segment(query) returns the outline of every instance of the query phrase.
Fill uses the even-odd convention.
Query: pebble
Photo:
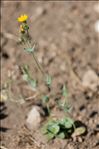
[[[99,3],[98,3],[94,5],[94,9],[98,14],[99,12]]]
[[[82,143],[83,141],[84,140],[80,137],[78,137],[78,142]]]
[[[89,119],[89,125],[93,130],[95,127],[94,119],[90,118],[92,119]]]
[[[92,70],[88,70],[87,73],[86,71],[83,77],[82,82],[83,86],[88,88],[94,91],[96,91],[96,89],[99,84],[99,79],[96,73]]]
[[[26,125],[28,129],[32,130],[36,130],[39,126],[41,121],[40,108],[36,106],[33,106],[29,113],[28,113],[26,121]]]
[[[95,31],[99,33],[99,19],[97,22],[96,20],[95,27]]]
[[[68,144],[67,148],[70,149],[74,149],[73,145]]]

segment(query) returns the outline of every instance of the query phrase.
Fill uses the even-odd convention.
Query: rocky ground
[[[67,1],[50,1],[48,2],[44,1],[40,2],[18,1],[2,1],[1,18],[1,49],[0,54],[2,59],[1,68],[1,91],[4,95],[4,85],[8,80],[8,76],[13,75],[13,81],[11,89],[13,94],[9,97],[7,101],[0,103],[1,135],[1,141],[2,149],[50,149],[48,148],[57,149],[99,149],[99,28],[97,24],[99,17],[99,6],[98,1],[71,1],[73,2]],[[64,82],[66,84],[68,91],[68,98],[73,108],[71,114],[74,120],[78,120],[82,122],[87,128],[87,134],[78,138],[73,140],[72,138],[63,140],[59,139],[55,139],[49,142],[46,142],[44,137],[41,132],[42,121],[37,120],[41,125],[32,131],[26,128],[26,119],[29,112],[33,107],[33,106],[37,106],[40,97],[36,97],[36,92],[32,90],[28,86],[22,79],[19,67],[25,64],[29,64],[31,70],[34,77],[41,78],[41,74],[37,70],[34,65],[31,55],[27,54],[18,43],[19,32],[18,28],[17,17],[24,13],[29,15],[28,23],[30,27],[30,33],[33,41],[37,43],[38,47],[37,51],[35,51],[39,61],[43,67],[45,71],[49,73],[53,78],[53,88],[57,91],[61,86]],[[52,111],[55,117],[61,117],[61,112],[57,110],[55,105]],[[29,97],[34,97],[23,103],[23,98],[27,99]],[[43,118],[43,122],[45,122],[47,118]]]

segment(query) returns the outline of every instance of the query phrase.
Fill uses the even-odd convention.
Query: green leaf
[[[37,86],[37,81],[32,79],[31,79],[27,82],[32,86],[30,87],[36,88]]]
[[[47,137],[49,141],[50,140],[54,138],[59,131],[59,127],[56,122],[57,121],[50,120],[52,121],[50,121],[46,124],[45,125],[42,129],[43,135],[44,133]]]
[[[47,135],[48,140],[50,140],[54,138],[56,136],[52,133],[50,131]]]
[[[69,134],[70,134],[74,131],[72,129],[68,129],[67,132]]]
[[[23,80],[27,81],[28,83],[33,89],[37,87],[37,81],[31,78],[31,76],[29,72],[29,66],[28,65],[24,65],[22,68],[23,76]]]
[[[69,114],[71,112],[72,108],[69,104],[65,103],[63,107],[64,112],[68,112]]]
[[[59,132],[60,128],[57,124],[53,124],[48,126],[48,131],[54,134],[55,135]]]
[[[72,137],[83,135],[86,131],[86,128],[83,126],[76,128],[73,134],[72,133]]]
[[[58,134],[57,137],[63,139],[65,138],[65,134],[66,133],[62,132]]]
[[[72,127],[74,123],[74,121],[70,118],[69,117],[62,119],[60,122],[60,124],[64,126],[64,127],[68,129],[71,128],[72,128]]]
[[[30,53],[34,51],[34,49],[32,48],[24,48],[25,51]]]
[[[45,97],[44,95],[42,99],[43,103],[48,103],[49,102],[49,98],[46,94]]]
[[[64,97],[67,97],[67,92],[66,87],[67,86],[63,85],[62,93]]]
[[[29,28],[30,27],[26,24],[23,24],[23,26],[24,30],[28,30]]]
[[[47,85],[50,86],[52,82],[52,79],[50,75],[48,75],[46,76],[46,80],[45,80]]]
[[[23,76],[23,80],[28,81],[28,79],[29,79],[27,74],[24,74]]]
[[[45,124],[41,130],[43,134],[47,134],[48,133],[47,126]]]
[[[29,72],[29,66],[27,65],[23,65],[25,66],[21,67],[23,74],[28,74]]]
[[[64,110],[64,112],[66,112],[70,113],[72,109],[72,108],[68,103],[63,101],[58,101],[60,102],[57,102],[60,109]]]

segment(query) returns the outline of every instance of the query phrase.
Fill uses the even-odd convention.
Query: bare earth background
[[[98,1],[72,1],[74,2],[66,1],[54,1],[44,2],[14,1],[2,1],[1,22],[1,35],[2,39],[1,44],[2,47],[0,52],[2,60],[1,69],[2,67],[2,73],[1,77],[2,81],[2,85],[6,82],[9,72],[15,71],[15,82],[13,90],[14,95],[13,100],[19,97],[20,92],[24,97],[28,97],[34,94],[27,88],[26,84],[22,83],[15,85],[21,78],[18,67],[19,66],[26,63],[30,65],[32,71],[33,66],[34,68],[33,76],[40,77],[39,71],[37,74],[35,67],[33,65],[31,56],[22,51],[22,47],[17,44],[17,39],[19,35],[18,25],[17,21],[17,17],[21,14],[28,14],[29,18],[28,23],[30,27],[30,33],[33,39],[38,45],[38,49],[36,52],[39,61],[42,65],[47,73],[48,72],[53,76],[54,80],[54,87],[59,86],[65,82],[68,89],[70,102],[73,107],[73,111],[72,115],[75,120],[81,120],[87,127],[88,133],[83,137],[81,141],[73,141],[72,139],[66,140],[62,140],[56,139],[46,144],[45,142],[42,143],[42,137],[39,129],[32,133],[32,139],[30,133],[24,126],[25,121],[27,113],[32,108],[32,104],[27,103],[22,104],[13,102],[9,99],[6,103],[1,103],[1,110],[3,107],[3,112],[1,111],[0,115],[1,123],[1,141],[2,145],[9,149],[51,149],[99,149],[99,83],[96,89],[88,89],[84,88],[82,79],[88,70],[94,71],[99,79],[99,34],[95,30],[95,23],[99,18],[99,9],[97,13],[96,8]],[[57,118],[59,112],[55,111]]]

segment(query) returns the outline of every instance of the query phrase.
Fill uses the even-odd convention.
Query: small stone
[[[90,118],[92,119],[89,119],[89,125],[90,125],[93,130],[95,126],[94,122],[94,119]]]
[[[99,140],[99,133],[97,133],[97,137]]]
[[[78,137],[78,142],[82,143],[83,141],[84,140],[80,137]]]
[[[99,33],[99,19],[97,22],[96,20],[95,27],[95,31]]]
[[[36,106],[33,106],[33,107],[28,114],[26,121],[26,125],[28,129],[33,130],[34,130],[39,127],[41,121],[40,108]]]
[[[99,12],[99,3],[98,3],[94,5],[94,9],[98,14]]]
[[[68,144],[67,148],[70,149],[74,149],[73,145]]]
[[[90,89],[94,91],[96,91],[96,89],[99,84],[99,79],[96,73],[92,70],[88,70],[84,75],[82,81],[83,86]]]

